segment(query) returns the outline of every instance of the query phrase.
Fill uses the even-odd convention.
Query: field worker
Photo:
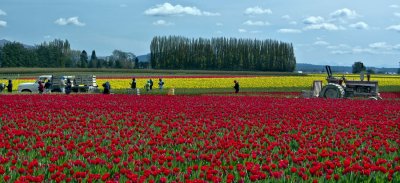
[[[50,79],[49,79],[45,82],[44,86],[46,93],[50,93],[51,92],[51,88],[52,82],[51,84]]]
[[[233,88],[235,89],[235,93],[238,93],[239,91],[239,82],[235,80],[234,81],[234,87]]]
[[[0,92],[2,92],[6,87],[4,83],[0,83]]]
[[[132,78],[132,82],[130,83],[131,85],[131,89],[136,89],[136,82],[135,78]]]
[[[44,86],[42,81],[39,81],[38,84],[39,84],[38,88],[39,94],[42,94],[44,90]]]
[[[60,80],[60,89],[62,93],[65,93],[65,88],[66,86],[65,82],[65,78],[62,76]]]
[[[104,89],[103,93],[106,94],[110,94],[110,92],[111,86],[109,82],[107,80],[107,82],[103,84]]]
[[[360,74],[360,80],[363,81],[364,79],[364,71],[361,71]]]
[[[150,81],[150,90],[152,90],[153,86],[153,82],[151,78],[149,81]]]
[[[150,80],[148,80],[145,85],[144,87],[148,93],[149,89],[150,91]]]
[[[67,79],[67,84],[66,82],[65,92],[66,94],[70,94],[72,90],[72,83],[70,79],[68,77]]]
[[[12,82],[11,78],[8,82],[7,88],[8,92],[10,92],[11,94],[13,85]]]
[[[163,81],[160,77],[159,79],[159,83],[158,81],[159,89],[162,90],[163,88],[164,82]]]

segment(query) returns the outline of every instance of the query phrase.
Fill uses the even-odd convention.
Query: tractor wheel
[[[325,98],[343,98],[345,93],[343,87],[337,84],[331,83],[330,83],[324,87],[321,92],[321,96]]]

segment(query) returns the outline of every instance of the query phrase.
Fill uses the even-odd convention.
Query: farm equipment
[[[333,76],[331,69],[329,65],[325,66],[327,73],[327,77],[326,79],[328,84],[322,87],[322,81],[318,80],[313,82],[313,86],[311,91],[303,91],[303,97],[307,98],[311,97],[334,98],[343,98],[362,97],[366,97],[377,100],[377,99],[381,99],[379,92],[378,85],[378,81],[371,81],[368,79],[367,81],[361,80],[357,81],[353,80],[348,80],[343,76],[339,78]]]

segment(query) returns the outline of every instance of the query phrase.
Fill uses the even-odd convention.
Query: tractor
[[[348,80],[343,76],[339,78],[333,76],[331,69],[329,65],[325,66],[328,75],[326,79],[328,83],[327,85],[323,86],[319,93],[318,97],[329,98],[342,98],[363,97],[367,97],[371,99],[381,99],[378,88],[378,81],[370,81],[368,76],[367,82],[363,80],[363,73],[360,77],[360,80],[357,81],[353,80]]]

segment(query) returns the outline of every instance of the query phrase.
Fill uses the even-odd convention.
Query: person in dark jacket
[[[135,78],[132,78],[132,82],[130,83],[131,85],[131,89],[136,89],[136,82]]]
[[[150,90],[152,90],[153,84],[153,83],[152,79],[148,80],[150,81]]]
[[[50,81],[50,79],[49,79],[45,82],[44,87],[46,91],[46,93],[50,93],[52,84]]]
[[[72,83],[70,79],[68,78],[67,77],[67,82],[65,88],[65,92],[67,95],[71,93],[72,89]]]
[[[238,93],[239,91],[239,82],[235,80],[234,81],[235,84],[233,88],[235,89],[235,93]]]
[[[102,85],[104,88],[104,89],[103,93],[106,94],[110,94],[110,92],[111,86],[109,82],[108,81]]]
[[[7,88],[8,92],[10,92],[11,94],[13,86],[11,78],[8,82]]]

